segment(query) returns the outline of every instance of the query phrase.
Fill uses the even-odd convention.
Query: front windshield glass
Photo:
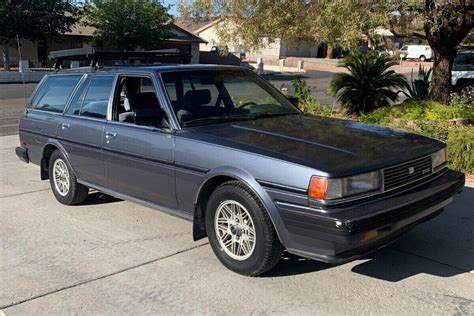
[[[169,98],[179,122],[184,127],[212,124],[228,121],[254,119],[271,116],[287,115],[300,113],[301,112],[283,96],[272,88],[262,79],[250,71],[238,69],[228,70],[210,70],[188,71],[165,72],[161,74]]]

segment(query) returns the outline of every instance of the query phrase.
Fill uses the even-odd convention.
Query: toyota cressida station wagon
[[[447,169],[447,144],[437,140],[396,130],[349,121],[318,117],[304,114],[273,86],[249,70],[240,67],[212,65],[163,65],[90,67],[59,71],[46,76],[39,84],[20,120],[20,145],[15,151],[21,160],[39,165],[41,179],[50,181],[52,192],[59,202],[68,205],[79,204],[87,198],[90,189],[155,208],[192,221],[194,241],[207,236],[215,255],[228,269],[244,275],[256,276],[274,267],[284,251],[300,256],[335,264],[347,262],[390,243],[415,226],[439,214],[464,187],[464,174]]]

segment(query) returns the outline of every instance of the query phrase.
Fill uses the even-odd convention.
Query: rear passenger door
[[[118,77],[111,120],[106,124],[103,143],[103,148],[105,168],[109,182],[107,187],[117,192],[135,198],[170,208],[176,208],[174,160],[174,135],[169,127],[166,115],[162,109],[155,88],[152,76],[128,75],[122,75]]]
[[[86,181],[94,185],[102,186],[106,186],[103,158],[101,150],[103,135],[107,117],[108,107],[112,99],[112,90],[115,80],[115,75],[87,74],[74,95],[74,96],[60,123],[58,130],[57,138],[65,148],[68,154],[71,164],[79,179]]]

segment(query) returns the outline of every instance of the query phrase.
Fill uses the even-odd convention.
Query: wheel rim
[[[250,257],[255,249],[256,236],[254,223],[248,211],[243,205],[236,201],[230,200],[226,200],[219,205],[216,212],[214,225],[217,238],[221,247],[227,255],[233,259],[241,261]]]
[[[470,99],[474,97],[474,86],[470,85],[468,85],[461,89],[461,94],[466,97]]]
[[[69,171],[67,166],[65,162],[61,159],[58,159],[54,162],[53,167],[53,173],[55,190],[62,196],[66,196],[68,194],[70,187],[70,182]]]

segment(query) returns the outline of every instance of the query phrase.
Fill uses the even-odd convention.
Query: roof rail
[[[82,48],[54,51],[51,51],[48,57],[50,60],[54,60],[54,68],[57,72],[60,70],[64,61],[89,61],[91,66],[95,71],[100,66],[111,61],[118,61],[127,62],[132,65],[138,62],[142,64],[147,63],[154,63],[158,62],[171,63],[179,63],[188,64],[191,60],[191,55],[182,54],[176,49],[172,49],[148,51],[99,51],[92,47]]]

